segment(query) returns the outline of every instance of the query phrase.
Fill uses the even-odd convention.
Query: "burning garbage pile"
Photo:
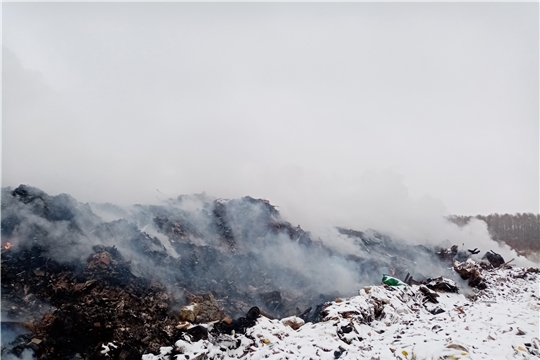
[[[31,354],[39,359],[139,359],[166,352],[172,360],[174,354],[193,356],[192,350],[206,344],[201,354],[213,354],[211,346],[227,349],[240,356],[255,355],[244,346],[257,347],[275,341],[254,333],[263,324],[302,331],[306,324],[335,320],[331,313],[332,300],[348,303],[346,299],[365,285],[380,283],[382,275],[390,269],[396,269],[383,280],[386,291],[414,290],[415,306],[435,315],[448,311],[440,293],[459,295],[456,281],[466,280],[470,286],[488,291],[490,284],[484,273],[509,267],[496,253],[488,253],[482,266],[472,262],[454,260],[465,258],[457,249],[431,249],[421,245],[412,246],[373,231],[364,232],[338,228],[337,233],[354,243],[361,250],[356,254],[340,254],[326,247],[308,232],[283,220],[276,208],[266,200],[247,197],[231,200],[216,199],[205,195],[181,196],[162,205],[139,205],[123,208],[110,204],[81,204],[67,194],[51,196],[38,189],[22,185],[15,189],[2,189],[2,335],[10,331],[12,341],[2,343],[2,355],[21,357]],[[387,316],[386,302],[372,302],[368,310],[355,310],[342,319],[356,319],[368,325]],[[352,325],[339,325],[338,338],[344,341],[354,333]],[[536,274],[532,269],[518,274],[523,281]],[[338,346],[335,351],[345,355],[348,347]],[[163,350],[164,346],[177,343],[181,340],[186,342]]]

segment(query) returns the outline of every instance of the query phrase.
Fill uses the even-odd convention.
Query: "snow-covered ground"
[[[302,322],[299,318],[276,320],[260,317],[255,326],[247,330],[246,334],[222,335],[192,343],[187,336],[169,347],[163,347],[159,355],[144,355],[142,360],[190,359],[403,359],[540,359],[539,320],[539,273],[527,273],[523,279],[519,277],[526,273],[524,268],[513,268],[482,271],[488,286],[486,290],[476,291],[472,297],[451,293],[439,293],[438,304],[428,302],[418,286],[397,287],[371,286],[359,290],[359,295],[351,298],[338,299],[325,309],[325,320],[316,324],[308,323],[295,330],[285,323],[296,320]],[[445,311],[435,315],[433,310],[438,307]]]

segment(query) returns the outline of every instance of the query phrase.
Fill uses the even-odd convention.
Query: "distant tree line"
[[[506,214],[500,215],[496,213],[486,216],[481,215],[471,216],[464,216],[452,215],[447,218],[459,226],[464,226],[473,218],[485,221],[487,223],[488,229],[493,239],[499,242],[504,242],[519,253],[540,252],[540,214],[526,213]]]

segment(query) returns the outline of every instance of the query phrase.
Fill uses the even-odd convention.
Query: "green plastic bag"
[[[403,282],[402,281],[387,274],[383,274],[382,283],[391,286],[399,286],[406,287],[407,285]]]

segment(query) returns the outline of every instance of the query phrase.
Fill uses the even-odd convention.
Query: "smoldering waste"
[[[317,322],[325,317],[325,304],[339,296],[350,296],[361,286],[380,282],[380,275],[393,267],[396,276],[410,283],[423,284],[423,296],[431,302],[437,303],[437,291],[456,291],[455,283],[445,278],[430,278],[421,272],[431,263],[436,276],[450,276],[447,262],[459,254],[454,250],[429,249],[423,246],[413,247],[372,231],[364,232],[338,228],[339,232],[370,256],[340,255],[327,248],[308,232],[283,220],[277,209],[266,200],[248,197],[232,200],[216,199],[203,194],[179,197],[159,205],[137,205],[123,208],[110,204],[81,204],[67,194],[51,196],[36,188],[22,185],[14,189],[2,188],[2,335],[11,334],[16,338],[2,342],[2,355],[22,356],[31,352],[39,359],[140,359],[143,354],[159,353],[161,347],[186,336],[193,341],[209,338],[207,323],[213,323],[210,336],[247,332],[260,316],[270,319],[295,316],[294,326],[301,326],[301,322]],[[463,265],[455,271],[472,286],[482,287],[482,277],[479,271]]]

